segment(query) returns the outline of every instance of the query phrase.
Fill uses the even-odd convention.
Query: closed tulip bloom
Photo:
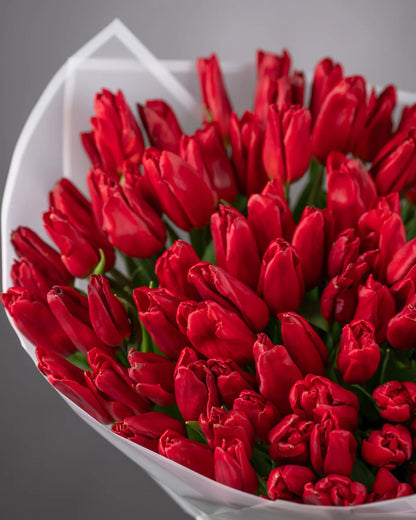
[[[196,131],[194,135],[190,136],[182,136],[180,143],[180,156],[184,159],[198,172],[205,172],[209,178],[213,189],[216,192],[218,199],[233,202],[237,195],[237,185],[235,175],[222,140],[218,125],[215,123],[206,123],[204,127]]]
[[[205,357],[223,360],[231,359],[239,365],[245,365],[253,360],[252,346],[255,340],[255,335],[238,314],[223,307],[214,301],[207,300],[199,303],[193,302],[184,302],[179,305],[177,315],[177,322],[182,333],[186,334],[192,346]]]
[[[227,139],[229,135],[229,131],[230,117],[232,109],[228,96],[218,59],[216,55],[212,54],[209,58],[199,58],[197,61],[197,71],[200,87],[203,106],[203,112],[204,120],[208,121],[212,120],[218,123],[223,139]]]
[[[140,117],[145,129],[151,145],[161,150],[167,150],[175,153],[179,153],[179,144],[182,134],[182,130],[175,114],[170,105],[163,100],[159,99],[155,99],[146,101],[145,105],[138,104],[137,106]]]
[[[279,238],[271,242],[263,257],[258,286],[258,292],[264,299],[271,309],[272,313],[276,315],[281,312],[292,311],[296,311],[299,307],[302,301],[305,290],[301,262],[293,246],[284,240]]]
[[[12,231],[10,239],[14,249],[19,258],[23,257],[34,266],[37,270],[50,278],[56,284],[68,285],[73,282],[73,278],[64,265],[58,252],[51,247],[45,242],[31,229],[20,225],[16,230]]]
[[[415,169],[416,165],[416,128],[411,128],[410,130],[401,132],[388,141],[378,154],[374,160],[370,171],[374,178],[379,195],[386,195],[393,192],[401,192],[404,188],[409,187],[413,184],[416,179]]]
[[[343,327],[337,360],[337,365],[345,383],[349,384],[365,382],[373,376],[377,369],[380,361],[380,348],[376,342],[374,326],[370,322],[363,320],[355,320]]]
[[[336,421],[329,417],[324,417],[320,424],[314,424],[310,437],[310,444],[311,462],[313,467],[317,473],[329,475],[329,474],[350,475],[356,458],[357,442],[350,431],[339,428]]]
[[[289,393],[294,383],[302,378],[302,373],[292,359],[284,346],[280,345],[274,346],[269,338],[263,333],[258,335],[257,341],[254,343],[253,351],[260,394],[265,398],[273,402],[282,414],[290,413],[289,397]]]
[[[296,382],[291,390],[289,398],[291,407],[294,413],[300,417],[319,422],[328,412],[335,418],[340,429],[346,429],[353,432],[356,428],[358,423],[358,414],[359,406],[358,399],[354,393],[342,387],[336,383],[322,376],[317,376],[309,373],[304,380],[300,380]]]
[[[355,263],[359,256],[360,240],[354,229],[349,228],[338,235],[329,252],[327,262],[327,270],[328,278],[331,279],[343,272],[350,263]]]
[[[268,108],[271,103],[275,102],[277,89],[276,85],[277,79],[289,76],[291,61],[290,54],[284,48],[281,55],[277,55],[258,49],[256,58],[257,80],[254,103],[254,113],[264,121],[266,121]]]
[[[367,496],[367,490],[363,483],[357,482],[353,482],[349,477],[340,475],[332,474],[321,479],[314,484],[308,483],[305,485],[303,493],[303,503],[306,504],[330,506],[353,506],[365,503]]]
[[[118,346],[131,335],[131,328],[126,310],[118,298],[112,293],[109,280],[101,275],[91,275],[88,287],[88,299],[90,320],[94,330],[98,337],[106,344],[112,346]]]
[[[94,102],[95,115],[91,120],[93,132],[81,134],[81,138],[85,149],[94,167],[99,167],[113,174],[121,173],[122,163],[127,159],[139,165],[144,149],[143,138],[138,124],[125,100],[123,93],[119,90],[115,95],[108,90],[104,89],[96,94]]]
[[[408,428],[400,424],[394,425],[387,423],[383,425],[381,430],[373,430],[370,434],[368,438],[363,440],[362,449],[362,455],[365,461],[374,466],[379,467],[383,467],[387,469],[392,470],[403,464],[411,458],[413,449],[411,436]]]
[[[73,343],[83,353],[87,355],[88,351],[96,347],[107,351],[108,348],[102,340],[98,337],[93,328],[91,323],[89,311],[88,298],[73,288],[62,286],[54,286],[47,295],[47,299],[50,309],[62,328]]]
[[[366,262],[361,262],[357,261],[358,262],[349,264],[343,273],[334,277],[325,288],[322,294],[320,304],[323,317],[330,323],[337,322],[341,324],[347,324],[353,317],[357,306],[358,298],[358,288],[368,270],[368,266]]]
[[[312,92],[310,104],[310,109],[313,123],[315,122],[325,99],[329,93],[342,78],[343,74],[342,64],[334,63],[332,59],[328,58],[323,58],[317,65],[315,69],[312,87]]]
[[[276,406],[271,401],[267,400],[262,396],[253,390],[247,390],[242,391],[237,399],[233,402],[233,410],[245,414],[252,424],[256,438],[267,444],[269,431],[281,418],[280,414]]]
[[[10,276],[14,287],[21,287],[26,289],[32,294],[42,300],[46,301],[46,294],[56,282],[55,280],[51,278],[48,274],[38,270],[34,265],[25,258],[23,257],[19,260],[15,260],[10,271]]]
[[[302,464],[307,464],[310,459],[310,436],[315,424],[311,421],[300,419],[296,414],[292,414],[285,417],[271,429],[269,433],[270,451],[270,455],[273,460],[280,465],[285,463]]]
[[[267,182],[268,178],[263,165],[262,156],[262,152],[264,137],[264,125],[259,117],[246,110],[240,120],[235,112],[231,113],[230,124],[230,138],[232,159],[237,176],[237,180],[240,192],[248,196],[254,193],[260,193]]]
[[[160,437],[159,444],[159,453],[169,459],[209,478],[214,479],[214,455],[211,449],[205,444],[195,441],[189,439],[174,430],[168,430]]]
[[[402,423],[410,421],[416,412],[416,383],[410,382],[389,381],[375,388],[372,395],[378,408],[380,408],[380,416],[389,422]]]
[[[306,466],[287,464],[274,469],[270,472],[267,483],[267,494],[270,500],[275,500],[279,499],[284,500],[289,500],[293,502],[301,503],[304,486],[308,483],[314,483],[316,480],[315,472]]]
[[[67,335],[51,311],[46,302],[22,287],[11,287],[6,292],[1,294],[1,300],[4,306],[12,318],[17,328],[32,344],[62,356],[66,357],[72,354],[76,351],[76,347]]]
[[[263,255],[272,241],[278,238],[283,238],[290,242],[292,238],[295,227],[292,213],[288,205],[284,195],[282,183],[278,179],[274,179],[267,183],[260,194],[253,194],[248,201],[248,221],[250,226],[254,233],[258,246],[261,255]]]
[[[278,315],[281,325],[281,332],[284,345],[289,354],[301,371],[303,376],[305,376],[310,373],[318,375],[324,375],[328,362],[328,354],[326,346],[322,340],[305,318],[293,312],[286,312]]]
[[[143,165],[151,185],[159,200],[161,208],[176,225],[185,231],[189,231],[193,228],[202,228],[208,223],[211,215],[214,211],[216,206],[216,199],[211,188],[209,177],[202,172],[198,172],[183,159],[174,153],[166,151],[161,152],[151,148],[145,152],[143,159]]]
[[[387,325],[390,319],[395,315],[396,309],[396,304],[393,296],[388,287],[375,280],[370,274],[365,286],[360,286],[358,290],[358,302],[354,316],[354,320],[365,320],[371,323],[375,327],[376,341],[380,344],[386,340]]]
[[[109,424],[114,421],[97,396],[87,385],[85,381],[84,372],[79,368],[47,349],[37,347],[36,352],[39,370],[46,376],[50,384],[69,399],[99,422],[103,424]]]
[[[361,75],[342,78],[326,96],[315,122],[312,134],[312,153],[320,162],[324,162],[331,151],[336,151],[347,153],[354,149],[357,142],[361,137],[364,129],[366,114],[366,83]]]
[[[414,488],[409,484],[400,482],[387,468],[380,468],[377,473],[366,502],[369,503],[398,498],[414,494]]]
[[[412,279],[406,278],[394,284],[390,289],[390,291],[394,298],[396,305],[396,310],[399,312],[409,303],[413,297],[415,293],[415,284]]]
[[[374,181],[362,162],[358,159],[354,158],[348,158],[344,155],[338,152],[332,152],[328,155],[327,162],[327,181],[328,185],[327,206],[332,212],[334,218],[335,230],[335,235],[349,228],[353,228],[356,226],[360,216],[367,211],[377,195],[376,187]]]
[[[387,340],[393,347],[399,350],[407,350],[416,347],[416,295],[413,295],[413,297],[405,307],[388,322],[387,331]]]
[[[396,133],[400,133],[401,132],[410,130],[412,128],[416,128],[416,104],[409,106],[404,106],[402,112],[400,121]]]
[[[175,363],[158,354],[151,352],[140,352],[130,348],[128,355],[128,359],[130,366],[128,370],[129,377],[136,383],[136,391],[156,404],[160,406],[168,406],[175,404],[174,387],[174,380],[173,376],[175,368]]]
[[[200,262],[193,266],[188,273],[188,279],[196,288],[201,300],[211,300],[216,302],[225,308],[235,312],[239,312],[247,325],[255,331],[260,331],[266,326],[269,320],[269,312],[266,304],[252,289],[219,267],[205,262]]]
[[[377,98],[374,87],[371,91],[367,107],[367,116],[363,136],[357,144],[353,152],[365,161],[373,161],[377,154],[392,136],[392,129],[393,125],[392,118],[392,114],[395,107],[397,98],[396,89],[393,85],[388,85]]]
[[[174,431],[184,436],[186,435],[186,430],[184,425],[179,421],[162,412],[148,412],[142,414],[129,417],[115,423],[112,427],[112,431],[118,435],[144,447],[158,453],[159,439],[166,430]]]
[[[178,359],[180,353],[183,348],[190,345],[189,341],[186,336],[179,330],[176,320],[176,315],[178,307],[182,300],[175,296],[165,289],[153,289],[144,287],[140,287],[133,290],[133,297],[139,312],[139,318],[159,349],[169,358],[174,360]]]
[[[387,282],[392,285],[397,282],[406,278],[410,278],[414,281],[416,281],[416,237],[400,247],[395,253],[387,267]]]
[[[161,256],[157,259],[155,267],[155,273],[159,281],[159,287],[166,289],[180,298],[196,300],[199,299],[199,293],[192,282],[188,281],[188,271],[196,264],[200,261],[198,256],[192,246],[188,243],[182,240],[176,240],[170,248],[163,252]]]
[[[236,209],[230,206],[220,205],[218,211],[211,216],[211,232],[214,245],[217,265],[253,289],[257,288],[258,277],[260,266],[260,259],[254,234],[250,227],[246,218]]]
[[[100,187],[102,202],[102,227],[107,234],[111,243],[126,255],[137,258],[148,258],[159,252],[163,248],[167,237],[165,225],[158,214],[144,199],[139,192],[126,184],[108,183]]]
[[[267,174],[270,179],[277,178],[284,184],[290,184],[296,181],[305,173],[308,168],[311,156],[311,140],[310,136],[311,118],[309,110],[298,106],[285,105],[280,111],[276,105],[271,105],[268,110],[268,115],[263,150],[263,163]]]
[[[214,454],[215,460],[215,480],[230,487],[249,493],[255,494],[258,488],[259,484],[257,476],[247,456],[241,441],[236,441],[234,444],[223,447],[219,446],[215,448]]]
[[[255,438],[255,434],[250,421],[246,415],[234,410],[227,412],[222,408],[214,407],[210,410],[208,415],[202,413],[199,418],[199,424],[205,436],[210,447],[213,449],[218,446],[225,448],[234,444],[237,440],[241,442],[243,446],[248,458],[251,459]]]
[[[319,284],[322,277],[329,247],[332,242],[334,222],[332,215],[327,208],[323,210],[306,206],[300,220],[295,229],[291,243],[300,259],[305,286],[306,291],[312,288]]]

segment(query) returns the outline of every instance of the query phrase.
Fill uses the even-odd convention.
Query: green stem
[[[380,384],[383,384],[385,380],[386,373],[389,360],[390,359],[391,349],[387,348],[389,349],[386,349],[386,354],[383,363],[380,375]]]
[[[312,160],[311,165],[311,173],[315,178],[308,197],[306,206],[315,206],[317,197],[322,184],[324,168],[322,164]]]
[[[359,391],[368,398],[372,401],[374,402],[372,395],[368,392],[360,385],[356,384],[352,384],[351,387],[352,387]]]
[[[127,277],[120,271],[116,268],[114,267],[108,271],[108,273],[119,285],[131,287],[131,280]]]
[[[286,184],[282,187],[284,188],[284,192],[286,200],[288,205],[290,205],[290,185],[288,184]]]
[[[179,235],[176,232],[170,223],[165,221],[165,223],[167,231],[171,244],[180,239]]]

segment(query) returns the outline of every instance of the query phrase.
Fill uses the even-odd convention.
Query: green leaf
[[[268,477],[269,473],[273,468],[273,463],[269,454],[269,450],[267,446],[260,442],[256,442],[256,443],[253,449],[253,455],[251,461],[253,467],[257,474],[261,477]]]
[[[89,365],[87,360],[87,356],[82,353],[78,351],[67,358],[68,361],[79,368],[85,371],[85,370],[90,371],[91,369]]]
[[[116,350],[116,360],[122,365],[127,368],[130,368],[130,365],[127,358],[126,354],[121,347]]]
[[[215,249],[214,245],[213,240],[211,240],[206,247],[204,253],[201,258],[202,261],[208,262],[215,265],[216,263]]]
[[[163,406],[155,405],[152,409],[152,411],[165,413],[166,414],[175,419],[183,423],[183,419],[181,414],[176,404],[174,405],[167,406]]]
[[[100,259],[96,267],[93,272],[93,274],[103,274],[105,270],[105,266],[106,260],[104,252],[101,248],[99,249]]]
[[[375,474],[371,471],[369,467],[364,461],[357,457],[355,462],[353,468],[352,472],[350,476],[351,480],[354,481],[360,482],[365,485],[368,491],[370,491],[373,484],[375,478]]]
[[[186,421],[185,426],[186,424],[187,435],[190,440],[193,440],[198,442],[207,443],[206,437],[205,436],[198,422],[199,421]]]

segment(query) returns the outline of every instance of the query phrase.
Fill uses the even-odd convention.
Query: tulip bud
[[[289,399],[289,393],[294,383],[302,378],[302,373],[293,361],[285,347],[281,345],[274,346],[268,337],[263,333],[258,335],[257,341],[254,344],[253,351],[255,362],[260,394],[265,398],[273,402],[277,407],[281,413],[286,414],[290,412]]]
[[[317,473],[329,475],[329,474],[350,475],[356,458],[357,442],[350,431],[339,428],[335,419],[335,421],[329,416],[325,416],[321,422],[313,426],[310,437],[311,464]]]
[[[183,347],[189,346],[189,341],[185,335],[181,333],[176,322],[176,315],[178,307],[182,300],[175,296],[165,289],[152,289],[144,287],[140,287],[133,290],[133,297],[139,312],[139,318],[159,349],[170,359],[177,359]]]
[[[200,297],[198,299],[215,301],[223,307],[232,311],[240,313],[246,324],[250,326],[254,331],[260,331],[266,326],[269,320],[269,312],[267,306],[261,298],[250,288],[219,267],[205,262],[200,262],[193,266],[188,273],[188,280],[193,283],[198,292]]]
[[[397,129],[396,134],[406,131],[408,131],[412,128],[416,128],[416,104],[409,106],[404,106],[402,112],[400,121]]]
[[[197,61],[197,70],[200,87],[203,106],[203,115],[205,121],[213,120],[218,123],[223,139],[226,140],[229,135],[229,131],[230,117],[232,109],[226,90],[223,77],[217,56],[213,54],[208,58],[199,58]]]
[[[176,240],[171,247],[164,252],[158,259],[155,266],[155,273],[158,278],[160,288],[164,288],[173,294],[181,298],[195,300],[199,299],[199,293],[191,282],[188,282],[188,273],[189,269],[200,261],[198,256],[192,246],[188,243],[182,240]]]
[[[403,464],[411,458],[413,449],[411,436],[409,430],[405,427],[399,424],[395,425],[385,423],[380,430],[373,430],[370,434],[368,438],[363,440],[362,449],[362,456],[365,461],[374,466],[379,467],[383,467],[387,469],[392,470]]]
[[[416,238],[415,238],[404,244],[397,250],[387,266],[387,282],[392,285],[397,282],[406,278],[409,278],[416,282]]]
[[[111,428],[114,433],[146,448],[158,453],[159,440],[166,430],[170,430],[176,432],[181,435],[186,436],[186,430],[183,424],[179,421],[162,412],[148,412],[142,414],[129,417],[115,423]]]
[[[152,146],[161,150],[166,150],[175,153],[179,153],[179,144],[182,133],[180,125],[174,112],[168,103],[160,99],[146,101],[145,105],[137,105],[138,111],[142,122],[144,126],[151,145]]]
[[[30,293],[41,300],[46,301],[46,294],[56,282],[46,273],[41,272],[32,264],[26,258],[22,257],[19,261],[15,260],[11,268],[10,275],[14,287],[21,287],[25,289]]]
[[[300,220],[295,229],[291,243],[300,259],[306,291],[318,285],[322,277],[328,250],[332,240],[334,222],[331,213],[326,209],[322,210],[306,206]]]
[[[276,105],[271,105],[268,110],[268,114],[263,149],[263,163],[267,174],[270,179],[277,178],[284,184],[290,184],[296,181],[305,173],[308,168],[311,156],[311,142],[310,138],[311,116],[309,110],[298,106],[293,106],[285,105],[280,111]]]
[[[159,444],[159,454],[209,478],[214,479],[214,456],[212,450],[205,444],[191,440],[172,430],[168,430],[160,437]]]
[[[316,480],[314,472],[309,468],[304,466],[287,464],[274,469],[270,472],[267,483],[267,495],[272,500],[280,499],[283,500],[289,500],[293,502],[301,503],[302,499],[303,490],[306,484],[313,484]]]
[[[246,110],[240,120],[234,111],[231,115],[230,122],[230,138],[233,163],[236,171],[240,191],[244,194],[248,196],[252,194],[261,192],[267,182],[268,178],[263,165],[262,156],[262,152],[264,137],[264,131],[263,124],[259,117],[247,111]]]
[[[399,312],[409,303],[413,297],[415,293],[415,285],[413,280],[407,278],[400,281],[393,285],[390,289],[391,294],[392,294],[396,304],[396,310]]]
[[[311,99],[310,104],[310,109],[313,123],[315,122],[325,99],[329,93],[342,78],[343,74],[342,66],[338,63],[334,63],[330,58],[323,58],[317,65],[315,69],[314,74]]]
[[[338,151],[346,154],[355,148],[357,141],[361,138],[364,128],[366,113],[366,85],[363,76],[352,76],[341,79],[326,96],[315,122],[312,134],[312,153],[320,162],[324,162],[331,151]]]
[[[367,495],[367,490],[363,483],[357,482],[353,482],[349,477],[335,474],[326,476],[314,484],[308,483],[305,485],[303,493],[303,503],[306,504],[330,506],[353,506],[362,504],[366,501]]]
[[[242,282],[255,289],[257,285],[260,266],[260,261],[254,234],[249,225],[246,218],[236,209],[229,206],[220,205],[218,211],[211,216],[211,232],[215,249],[216,261],[217,265],[227,271]]]
[[[180,156],[184,159],[198,172],[205,172],[209,179],[212,187],[220,200],[224,200],[229,202],[233,202],[237,195],[237,185],[234,172],[226,151],[224,147],[218,125],[214,123],[206,123],[203,129],[197,130],[193,136],[183,136],[180,142]]]
[[[76,351],[76,347],[72,342],[54,316],[46,302],[22,287],[13,287],[8,289],[6,293],[1,293],[1,300],[4,306],[12,317],[16,327],[32,344],[59,355],[66,357],[72,354]]]
[[[219,446],[215,448],[214,454],[215,460],[215,479],[216,481],[247,493],[256,493],[259,485],[257,476],[247,456],[241,441],[236,442],[223,448]]]
[[[383,90],[378,97],[376,97],[375,88],[372,89],[368,103],[367,110],[367,116],[363,136],[357,144],[353,153],[365,161],[372,162],[383,146],[389,141],[392,136],[392,114],[396,104],[396,89],[392,84]]]
[[[94,167],[99,167],[113,175],[121,172],[122,165],[125,159],[139,165],[144,149],[143,138],[139,127],[127,103],[123,94],[119,89],[115,95],[104,88],[101,93],[96,94],[94,102],[95,117],[91,118],[92,132],[81,134],[83,145]]]
[[[208,300],[200,303],[190,302],[184,302],[179,305],[177,313],[177,322],[182,333],[186,334],[192,346],[205,357],[223,360],[231,359],[239,365],[245,365],[253,360],[252,346],[255,340],[255,336],[238,314],[225,308],[213,301]]]
[[[384,419],[390,422],[401,423],[410,421],[416,412],[416,383],[408,382],[389,381],[375,388],[372,394],[378,408],[380,408],[380,416]]]
[[[73,278],[67,270],[61,259],[60,255],[34,232],[30,228],[19,226],[16,230],[11,233],[11,242],[17,255],[21,258],[24,257],[37,271],[50,278],[56,284],[68,285],[72,283]]]
[[[348,228],[352,228],[356,227],[359,217],[369,209],[371,204],[377,195],[376,187],[372,178],[361,161],[354,158],[347,158],[342,154],[338,152],[332,152],[328,155],[327,162],[328,185],[327,202],[327,206],[332,212],[334,218],[335,232],[337,234]]]
[[[185,231],[189,231],[193,228],[202,228],[208,223],[211,215],[215,211],[216,200],[211,188],[210,181],[205,172],[198,172],[179,156],[167,151],[160,152],[151,148],[145,152],[143,159],[143,165],[153,189],[157,195],[162,209],[175,224]]]
[[[397,134],[389,141],[385,145],[380,151],[374,160],[370,171],[374,178],[379,195],[386,195],[393,192],[401,192],[404,188],[412,185],[416,179],[415,169],[416,167],[416,128],[411,129]]]
[[[360,240],[355,231],[351,228],[340,233],[329,251],[327,264],[328,278],[331,279],[343,272],[350,263],[355,263],[359,256]]]
[[[410,484],[399,482],[393,474],[387,468],[380,468],[377,473],[370,492],[367,499],[367,503],[377,502],[384,500],[389,500],[394,498],[398,498],[414,494],[414,490]]]
[[[358,423],[358,414],[359,406],[358,399],[354,393],[342,387],[336,383],[322,376],[317,376],[309,373],[304,380],[300,380],[295,383],[291,389],[289,397],[290,405],[294,413],[300,417],[319,422],[329,412],[335,419],[339,428],[354,431]]]
[[[50,308],[53,314],[66,334],[73,343],[82,353],[87,354],[88,351],[96,347],[107,352],[109,348],[104,343],[96,334],[91,323],[89,311],[88,298],[73,288],[62,286],[55,286],[48,292],[47,299]]]
[[[276,406],[270,401],[265,399],[264,397],[252,390],[243,390],[233,404],[233,410],[241,413],[248,417],[254,430],[256,438],[267,444],[269,431],[280,419],[280,414]]]
[[[317,375],[324,375],[326,367],[328,364],[328,353],[325,344],[305,318],[293,312],[286,312],[278,315],[281,325],[281,332],[284,345],[289,354],[301,371],[303,376],[305,376],[310,373]]]
[[[291,414],[286,416],[269,431],[270,452],[270,456],[276,463],[281,464],[289,463],[298,464],[308,464],[310,457],[310,450],[309,446],[310,436],[314,425],[312,421],[302,420],[295,414]]]
[[[387,325],[390,319],[394,316],[396,307],[395,300],[388,287],[373,279],[373,275],[370,275],[365,286],[360,286],[358,290],[358,302],[354,316],[354,320],[365,320],[371,323],[375,327],[376,341],[380,344],[386,340]]]
[[[380,360],[380,350],[375,340],[375,332],[374,327],[370,322],[362,320],[355,320],[343,327],[337,360],[337,366],[342,375],[344,382],[348,384],[359,383],[363,383],[372,377],[377,370]]]
[[[173,376],[175,368],[175,363],[158,354],[150,352],[139,352],[133,349],[129,349],[128,358],[130,366],[128,370],[129,377],[136,383],[136,391],[140,394],[156,404],[160,406],[167,406],[175,404],[174,387],[174,380]]]
[[[113,420],[97,396],[86,384],[83,371],[49,350],[37,347],[36,354],[38,361],[38,368],[47,378],[50,384],[69,399],[99,422],[103,424],[110,424]]]
[[[281,56],[277,55],[260,50],[257,51],[256,63],[257,67],[257,81],[254,104],[254,113],[265,122],[267,116],[267,112],[269,105],[275,101],[277,96],[276,93],[277,88],[276,83],[279,78],[288,76],[291,62],[290,54],[284,49]]]
[[[272,240],[279,238],[283,238],[288,241],[291,240],[295,226],[292,214],[284,195],[282,184],[276,178],[266,184],[261,194],[253,194],[248,201],[248,221],[251,228],[257,241],[258,247],[261,255],[265,255],[264,254]]]
[[[258,288],[258,292],[264,299],[271,309],[272,313],[276,315],[281,312],[292,311],[296,311],[300,305],[304,296],[305,289],[300,259],[293,246],[279,238],[271,242],[263,257],[259,279]]]
[[[388,322],[387,331],[387,340],[393,347],[399,350],[407,350],[416,347],[416,295],[413,295],[413,297],[405,307]]]

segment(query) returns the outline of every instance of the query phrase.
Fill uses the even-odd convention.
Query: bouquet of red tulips
[[[305,103],[305,75],[291,70],[290,54],[257,53],[257,81],[252,112],[234,113],[216,55],[197,61],[204,121],[193,135],[185,135],[172,108],[161,98],[138,105],[139,123],[121,91],[103,90],[95,96],[91,130],[80,137],[92,164],[87,176],[88,200],[69,179],[60,179],[49,194],[49,208],[43,215],[43,225],[55,248],[28,227],[18,227],[10,236],[17,258],[11,270],[12,287],[2,294],[2,302],[23,335],[35,345],[39,369],[58,391],[116,434],[223,484],[271,500],[281,499],[308,504],[350,506],[407,496],[416,492],[416,105],[404,109],[397,129],[392,119],[396,101],[396,88],[367,92],[363,76],[344,76],[342,66],[327,58],[318,63],[314,74],[310,101]]]

